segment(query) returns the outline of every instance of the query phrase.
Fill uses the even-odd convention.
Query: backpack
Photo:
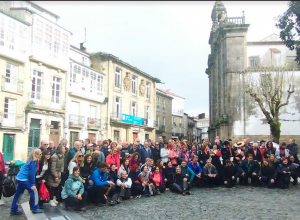
[[[6,178],[5,180],[4,178],[3,185],[3,196],[6,197],[10,197],[14,195],[16,190],[16,188],[14,182],[10,179]]]

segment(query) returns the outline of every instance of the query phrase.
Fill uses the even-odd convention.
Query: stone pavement
[[[192,195],[188,195],[184,196],[169,192],[159,196],[151,197],[143,197],[139,199],[132,199],[129,201],[125,201],[121,204],[114,206],[96,207],[90,204],[86,207],[88,212],[76,212],[84,219],[90,220],[99,219],[121,219],[125,220],[138,219],[190,219],[208,219],[212,220],[225,219],[247,219],[252,220],[265,219],[280,220],[284,219],[291,220],[296,220],[300,219],[299,211],[300,203],[300,186],[292,186],[288,189],[284,190],[278,189],[269,189],[260,187],[242,186],[238,186],[234,189],[227,189],[223,187],[214,188],[192,189]],[[0,206],[0,220],[17,219],[26,219],[25,216],[17,217],[13,217],[9,216],[11,198],[8,199],[4,198],[6,202],[5,206]],[[21,203],[25,202],[28,196],[23,196]]]

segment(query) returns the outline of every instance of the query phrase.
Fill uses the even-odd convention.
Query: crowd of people
[[[18,184],[11,207],[11,215],[23,214],[18,210],[17,201],[25,189],[29,191],[31,209],[33,213],[41,213],[45,201],[37,199],[38,190],[41,183],[45,183],[50,195],[50,206],[57,206],[60,201],[66,209],[70,208],[79,211],[85,211],[84,207],[87,201],[101,207],[106,204],[113,206],[131,198],[160,195],[168,190],[184,195],[190,195],[192,187],[213,187],[223,185],[228,188],[233,187],[237,184],[257,186],[272,188],[279,187],[283,189],[288,188],[292,177],[294,186],[298,184],[297,180],[299,175],[298,147],[294,139],[290,139],[288,144],[282,141],[277,149],[271,141],[265,141],[251,142],[249,138],[233,143],[231,139],[223,141],[217,136],[212,145],[206,137],[202,144],[194,140],[190,143],[186,140],[181,141],[169,139],[166,143],[161,136],[156,143],[150,139],[141,143],[138,137],[133,143],[123,142],[119,137],[117,141],[105,140],[86,139],[82,141],[76,141],[73,148],[69,149],[67,140],[63,139],[57,148],[52,141],[48,142],[43,140],[40,148],[34,149],[31,153],[26,164],[22,167],[16,178]],[[4,169],[0,167],[0,177],[6,174]]]

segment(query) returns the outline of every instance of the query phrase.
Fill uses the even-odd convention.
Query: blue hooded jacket
[[[113,182],[115,181],[106,173],[108,172],[104,172],[101,176],[100,169],[99,167],[98,169],[94,170],[92,174],[89,178],[89,180],[91,180],[95,183],[92,185],[88,184],[87,189],[88,189],[94,186],[100,186],[104,185],[105,186],[109,186],[109,183],[107,181],[107,175],[109,179],[109,180]]]
[[[17,180],[22,181],[28,181],[31,186],[35,186],[35,176],[37,171],[38,163],[37,161],[33,161],[31,158],[28,162],[23,165],[21,169],[18,173],[16,177]]]

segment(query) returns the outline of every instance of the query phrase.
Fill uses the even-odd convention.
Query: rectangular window
[[[5,98],[4,103],[4,113],[2,121],[2,125],[5,126],[15,126],[16,116],[16,101],[15,99]]]
[[[42,73],[34,70],[33,72],[32,89],[32,93],[31,98],[38,100],[41,100],[41,94],[42,78]]]
[[[52,39],[52,27],[50,25],[46,24],[45,39],[45,47],[46,49],[51,51]]]
[[[114,118],[119,119],[121,119],[122,115],[122,99],[118,97],[115,97],[114,112]]]
[[[119,131],[114,130],[114,141],[118,141],[117,140],[120,136]]]
[[[117,69],[116,68],[115,77],[115,88],[120,90],[121,88],[121,70]]]
[[[164,111],[166,108],[166,103],[164,98],[162,101],[162,104],[163,106],[162,107]]]
[[[104,77],[102,75],[98,74],[97,79],[97,94],[99,95],[103,95],[103,91]]]
[[[159,109],[160,109],[160,97],[157,97],[157,104],[156,108]]]
[[[151,118],[151,107],[149,106],[145,106],[145,118],[148,120],[152,119]]]
[[[55,29],[54,32],[54,51],[55,53],[59,53],[60,47],[60,38],[61,34],[59,30]]]
[[[90,108],[89,117],[95,119],[96,117],[96,106],[94,106],[90,105]]]
[[[135,102],[132,102],[131,113],[133,116],[138,116],[138,112],[137,105],[139,105]]]
[[[43,46],[42,45],[43,37],[43,22],[38,19],[36,19],[35,32],[35,44],[39,47]]]
[[[180,127],[182,122],[181,118],[180,117],[179,122]]]
[[[136,96],[137,90],[136,91],[137,83],[137,78],[136,77],[132,77],[132,94]]]
[[[4,46],[4,29],[0,28],[0,46]]]
[[[157,127],[159,127],[159,116],[157,114],[156,119],[157,123]]]
[[[163,118],[163,125],[165,126],[166,123],[165,118],[164,116]]]
[[[62,54],[66,57],[68,57],[68,35],[64,33],[63,32],[62,45]]]
[[[14,34],[13,33],[8,31],[7,34],[7,47],[12,50],[14,50],[15,41]]]
[[[150,84],[148,81],[146,84],[146,99],[149,100],[150,98]]]
[[[60,91],[61,87],[60,82],[61,84],[61,79],[56,77],[53,77],[52,93],[52,103],[54,103],[59,104],[60,102]]]
[[[17,66],[7,63],[6,66],[6,78],[5,82],[8,83],[16,84],[17,83],[18,73],[18,66]]]
[[[250,67],[259,67],[259,57],[258,56],[256,57],[249,57]]]
[[[181,126],[179,129],[179,133],[181,133]]]

